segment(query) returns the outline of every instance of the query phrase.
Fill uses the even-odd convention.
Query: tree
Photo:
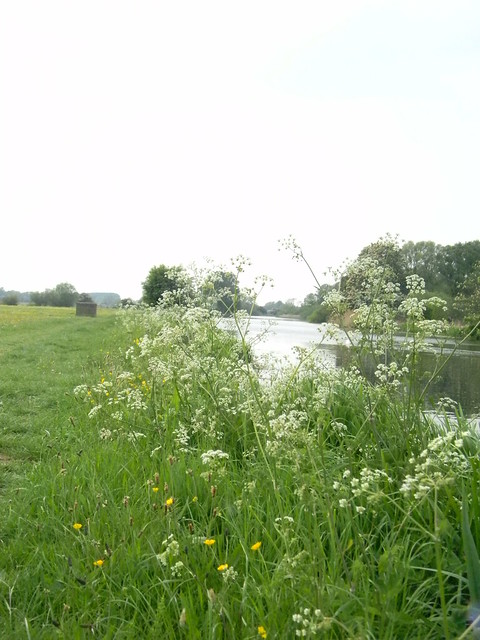
[[[38,292],[31,292],[30,296],[30,300],[33,305],[38,306],[47,306],[49,303],[47,299],[47,297],[48,291],[40,292],[36,291]]]
[[[365,287],[367,275],[372,273],[372,267],[375,266],[375,276],[380,286],[390,282],[400,285],[403,290],[405,286],[406,266],[405,259],[396,240],[388,235],[384,238],[380,238],[377,242],[371,244],[364,248],[342,277],[341,285],[342,291],[349,308],[353,309],[365,303],[371,302],[366,298]]]
[[[456,295],[461,289],[467,277],[474,269],[477,262],[480,261],[480,240],[463,243],[457,243],[454,245],[449,245],[442,247],[441,254],[441,259],[439,263],[439,267],[440,273],[444,276],[448,283],[449,291],[452,295]]]
[[[167,293],[176,294],[176,300],[178,301],[187,296],[191,287],[191,281],[183,267],[179,266],[170,268],[162,264],[151,268],[146,280],[142,284],[143,296],[142,301],[149,305],[154,306],[162,300]]]
[[[454,307],[461,312],[467,325],[472,329],[480,320],[480,261],[478,261],[470,273],[466,278],[460,289],[460,292],[455,299]],[[477,330],[477,335],[480,334]]]
[[[18,305],[19,300],[18,299],[18,295],[15,293],[6,293],[1,299],[1,303],[5,305],[14,306]]]
[[[65,307],[70,307],[74,306],[78,298],[78,294],[74,286],[69,283],[64,282],[56,285],[52,292],[52,306]]]
[[[47,289],[42,292],[31,292],[30,299],[34,305],[41,306],[70,307],[74,306],[78,299],[79,295],[74,286],[69,283],[60,283],[53,289]]]
[[[237,279],[234,273],[221,270],[212,272],[209,276],[209,280],[211,283],[213,298],[213,305],[216,310],[225,315],[231,315],[238,306],[239,298],[240,298]]]
[[[445,279],[441,272],[442,253],[443,247],[431,241],[421,241],[416,243],[409,241],[402,246],[401,251],[404,258],[408,275],[415,274],[423,278],[425,284],[425,288],[428,293],[440,293],[448,291],[448,285],[445,287]]]
[[[84,302],[93,303],[94,301],[90,295],[91,294],[85,293],[87,292],[82,292],[78,297],[78,302]]]

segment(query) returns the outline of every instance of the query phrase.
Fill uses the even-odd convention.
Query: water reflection
[[[347,347],[348,341],[340,331],[334,336],[327,333],[324,325],[314,325],[296,320],[276,319],[273,323],[263,318],[251,318],[249,322],[248,335],[254,350],[259,355],[271,354],[295,359],[295,346],[308,348],[319,344],[320,356],[326,366],[344,367],[351,363],[351,351]],[[460,404],[465,414],[470,415],[480,413],[480,354],[479,345],[474,344],[469,348],[463,345],[461,350],[455,353],[447,363],[430,387],[426,400],[426,406],[432,406],[442,397],[449,397]],[[425,383],[435,366],[436,356],[430,353],[426,353],[421,356],[419,363],[422,381]],[[367,363],[368,377],[373,378],[373,364],[369,367]]]

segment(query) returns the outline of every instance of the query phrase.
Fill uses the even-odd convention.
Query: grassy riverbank
[[[459,427],[440,436],[411,401],[396,394],[391,371],[374,388],[356,371],[327,371],[305,353],[300,366],[260,379],[246,342],[219,330],[217,317],[199,309],[128,310],[117,314],[102,312],[97,319],[75,317],[72,310],[0,308],[1,491],[0,546],[0,626],[5,638],[225,638],[473,638],[467,621],[480,594],[475,541],[480,542],[478,445],[461,420]]]

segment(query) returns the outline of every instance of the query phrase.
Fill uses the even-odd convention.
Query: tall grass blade
[[[464,489],[462,499],[462,525],[463,541],[467,570],[468,581],[471,600],[474,603],[480,603],[480,561],[476,545],[470,528],[468,510],[468,504],[466,492]]]

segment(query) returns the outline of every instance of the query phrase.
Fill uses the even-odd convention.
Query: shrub
[[[17,294],[7,294],[1,299],[1,303],[5,305],[14,306],[18,305],[19,301],[18,296]]]

